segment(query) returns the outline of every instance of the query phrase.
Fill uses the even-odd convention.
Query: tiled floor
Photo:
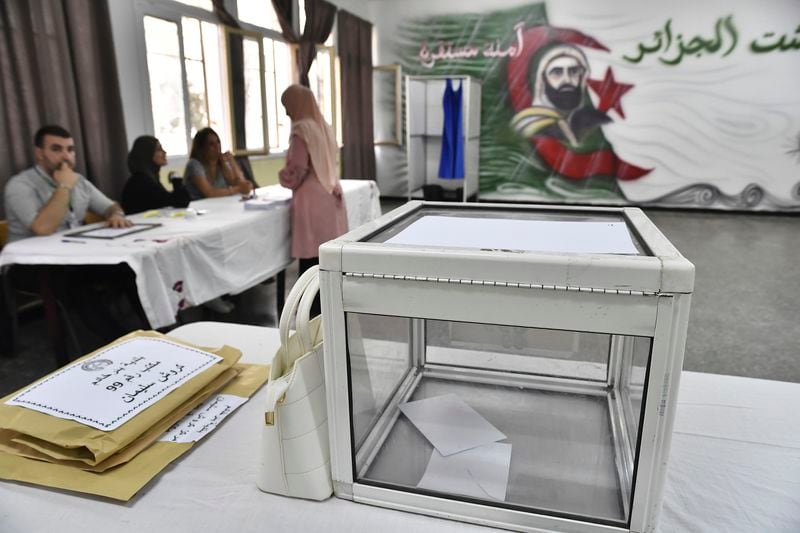
[[[798,241],[799,220],[797,216],[707,213],[661,210],[649,210],[648,214],[674,244],[696,267],[696,277],[684,367],[688,370],[800,382],[800,343],[797,330],[800,319],[800,279]],[[54,362],[47,343],[44,319],[35,311],[22,316],[17,350],[13,356],[0,356],[0,395],[4,395],[53,370]],[[229,315],[220,315],[204,308],[190,309],[181,316],[182,321],[216,320],[275,326],[275,284],[258,286],[233,298],[237,308]],[[296,278],[296,264],[287,273],[287,291]],[[397,201],[383,201],[384,210],[398,205]]]

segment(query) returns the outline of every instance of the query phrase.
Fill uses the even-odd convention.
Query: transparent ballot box
[[[640,210],[631,208],[596,208],[412,202],[320,248],[320,256],[332,473],[336,495],[354,501],[510,529],[534,531],[653,531],[661,502],[695,271]]]

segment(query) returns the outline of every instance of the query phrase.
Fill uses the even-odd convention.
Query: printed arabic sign
[[[218,356],[161,339],[139,337],[112,346],[81,362],[68,366],[11,398],[5,403],[28,408],[60,418],[70,419],[101,430],[109,431],[117,428],[165,396],[180,385],[221,360]]]
[[[230,414],[248,400],[247,398],[226,394],[219,394],[213,396],[194,409],[170,428],[160,437],[160,441],[179,443],[195,442],[200,440],[212,431]]]
[[[489,200],[631,203],[740,209],[800,210],[800,92],[800,4],[765,7],[743,2],[725,3],[715,0],[701,6],[682,0],[678,4],[626,5],[575,0],[551,21],[543,2],[505,10],[430,16],[415,16],[399,21],[396,49],[405,73],[417,76],[470,75],[482,82],[480,157],[480,199]],[[663,21],[656,27],[643,21]]]

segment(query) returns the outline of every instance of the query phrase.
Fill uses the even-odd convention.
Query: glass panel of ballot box
[[[337,496],[362,502],[507,528],[565,531],[650,531],[655,525],[666,466],[694,269],[637,209],[557,209],[538,206],[456,206],[414,202],[321,248],[321,261],[332,472]]]

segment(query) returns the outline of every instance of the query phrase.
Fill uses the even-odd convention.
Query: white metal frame
[[[332,472],[336,496],[370,504],[523,531],[607,532],[611,531],[652,532],[655,526],[661,499],[683,357],[694,269],[637,208],[584,208],[541,206],[480,206],[524,210],[591,212],[619,214],[627,220],[652,255],[633,256],[571,255],[490,252],[474,250],[439,250],[363,242],[358,242],[410,215],[423,206],[415,201],[320,248],[322,297],[326,319],[325,366],[328,400]],[[375,425],[359,458],[352,457],[347,366],[347,346],[345,316],[348,312],[497,324],[648,337],[652,339],[637,463],[633,487],[622,485],[623,492],[633,491],[628,529],[579,520],[513,510],[362,484],[353,479],[354,465],[363,470],[393,423],[391,410]],[[609,408],[623,422],[613,428],[614,438],[626,444],[618,460],[629,469],[636,444],[627,425],[632,424],[629,398],[609,396]],[[571,383],[553,377],[539,380],[536,386],[562,390],[577,386],[585,392],[605,393],[607,383]],[[620,371],[624,357],[630,357],[629,347],[611,344],[608,385],[627,379]],[[448,371],[449,377],[461,371],[471,380],[493,379],[500,383],[525,384],[516,376],[464,370]],[[408,398],[422,374],[411,373],[392,401],[398,402]],[[441,371],[421,360],[422,373]]]

